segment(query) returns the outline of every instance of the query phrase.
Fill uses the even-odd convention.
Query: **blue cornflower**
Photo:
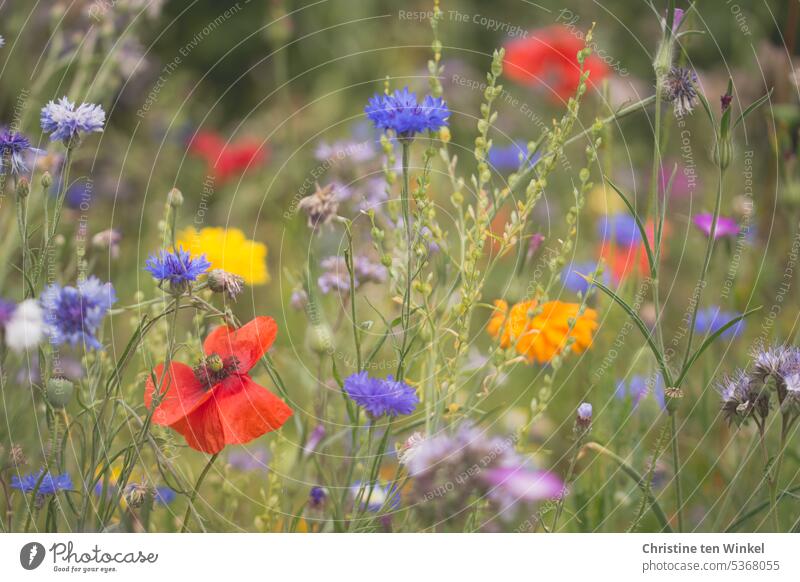
[[[365,483],[360,502],[361,507],[366,509],[371,512],[376,512],[382,509],[384,506],[389,509],[397,509],[401,504],[400,494],[397,487],[389,484],[383,485],[375,482],[370,493],[370,483]],[[362,481],[358,480],[352,484],[351,491],[355,501],[358,497],[358,493],[362,486]]]
[[[608,284],[608,274],[604,272],[598,277],[597,274],[598,264],[594,262],[588,261],[589,262],[572,263],[564,267],[561,273],[561,279],[565,287],[569,290],[576,293],[586,294],[590,287],[590,283],[583,276],[590,278],[599,278],[604,284]]]
[[[51,495],[61,491],[69,490],[73,488],[73,484],[70,475],[67,473],[53,476],[50,472],[45,473],[42,478],[43,468],[38,472],[19,477],[15,475],[11,477],[11,487],[19,490],[24,493],[30,493],[36,491],[40,495]],[[39,489],[35,488],[39,482]]]
[[[436,131],[446,125],[451,112],[443,98],[435,98],[429,95],[424,98],[422,104],[418,102],[416,94],[409,91],[407,87],[389,95],[378,93],[371,98],[365,108],[365,113],[378,129],[387,130],[393,130],[398,136],[407,138],[424,131]]]
[[[172,503],[176,498],[177,494],[174,490],[169,487],[165,486],[156,487],[154,494],[154,501],[158,504],[164,505],[168,505]]]
[[[400,414],[405,415],[411,414],[419,403],[419,399],[414,389],[400,381],[396,381],[391,375],[385,379],[371,378],[366,371],[350,375],[344,382],[344,391],[357,405],[366,410],[368,414],[374,418],[386,415],[394,417]]]
[[[67,97],[63,97],[56,102],[50,101],[41,111],[40,122],[43,131],[50,133],[51,141],[61,140],[68,146],[74,144],[80,133],[102,132],[105,122],[105,112],[99,104],[83,103],[76,107]]]
[[[205,274],[209,269],[211,265],[204,254],[193,258],[190,253],[179,246],[177,249],[171,251],[161,250],[158,255],[151,255],[146,262],[145,270],[149,272],[160,285],[166,282],[170,285],[171,289],[177,292],[184,292],[188,287],[190,282],[195,281],[201,275]]]
[[[78,283],[77,287],[54,284],[45,289],[42,295],[41,302],[45,312],[45,319],[52,344],[57,345],[68,343],[74,346],[82,344],[91,349],[100,349],[101,345],[96,337],[97,333],[108,310],[117,299],[111,282],[103,284],[97,277],[92,276]]]
[[[665,406],[663,382],[660,375],[655,377],[649,376],[633,375],[627,382],[623,379],[618,381],[615,393],[616,398],[624,401],[629,397],[635,408],[645,398],[646,398],[651,392],[662,409]]]
[[[741,316],[741,313],[732,311],[723,311],[717,306],[699,310],[697,313],[697,318],[695,324],[695,332],[705,334],[713,334],[729,322],[734,319]],[[742,320],[731,327],[721,334],[721,338],[732,338],[740,336],[744,329],[744,321]]]
[[[324,505],[327,498],[327,494],[326,490],[322,487],[318,486],[313,486],[309,493],[308,506],[313,509],[321,509]]]
[[[628,214],[623,213],[619,213],[614,215],[601,218],[598,222],[597,228],[599,236],[605,241],[610,240],[619,245],[629,247],[639,244],[641,241],[641,235],[634,218]]]
[[[489,151],[488,156],[488,162],[495,170],[517,170],[524,162],[528,157],[527,143],[522,141],[516,141],[506,146],[492,146]],[[534,166],[540,157],[540,153],[536,152],[526,165],[530,166]]]
[[[8,160],[12,174],[18,175],[27,171],[28,169],[23,156],[28,152],[36,154],[45,154],[43,150],[32,147],[28,138],[17,132],[4,128],[0,130],[0,173],[7,173],[6,165]]]

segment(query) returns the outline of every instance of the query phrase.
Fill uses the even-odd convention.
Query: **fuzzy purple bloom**
[[[419,402],[419,398],[413,388],[402,382],[394,379],[391,375],[384,379],[370,377],[366,371],[350,375],[344,382],[344,391],[355,403],[366,411],[371,417],[376,418],[386,415],[393,417],[400,415],[407,415],[413,412]]]
[[[344,257],[334,256],[321,260],[321,266],[325,271],[318,279],[318,284],[323,294],[327,294],[333,291],[337,291],[341,293],[348,293],[350,289],[350,277]],[[353,261],[354,281],[354,286],[357,290],[364,283],[384,283],[388,273],[385,267],[379,263],[374,262],[365,255],[355,256]]]

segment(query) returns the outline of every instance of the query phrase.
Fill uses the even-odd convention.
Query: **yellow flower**
[[[211,265],[211,269],[220,269],[242,277],[247,284],[254,285],[266,284],[269,280],[269,274],[267,268],[267,248],[265,244],[247,239],[242,231],[234,228],[206,227],[198,231],[191,226],[178,233],[176,244],[186,249],[194,256],[204,254]]]
[[[517,352],[525,356],[531,362],[546,363],[565,349],[568,339],[572,339],[571,349],[576,353],[581,353],[591,345],[593,333],[597,327],[596,311],[588,308],[579,316],[579,304],[554,301],[543,303],[537,313],[535,301],[526,301],[514,305],[509,312],[507,302],[498,299],[495,303],[496,309],[487,326],[487,332],[494,338],[500,338],[500,346],[505,349],[514,346]]]

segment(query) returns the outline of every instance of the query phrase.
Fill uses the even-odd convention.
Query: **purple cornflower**
[[[73,484],[70,475],[66,473],[59,475],[52,475],[49,471],[42,476],[44,471],[42,468],[39,472],[26,475],[20,477],[16,475],[12,476],[11,481],[11,487],[25,493],[31,493],[36,491],[38,495],[52,495],[58,492],[73,489]],[[37,482],[39,486],[37,491]]]
[[[593,408],[591,404],[586,402],[582,402],[577,409],[577,421],[581,424],[590,424],[592,420],[593,412]]]
[[[45,289],[40,300],[45,313],[44,320],[47,325],[51,343],[57,345],[68,343],[74,346],[82,344],[91,349],[100,349],[101,345],[96,335],[108,310],[117,299],[111,282],[103,284],[97,277],[92,276],[78,283],[77,287],[54,284]]]
[[[348,269],[344,258],[339,256],[325,258],[321,263],[321,267],[326,271],[318,279],[318,284],[323,294],[327,294],[333,291],[348,293],[350,289],[350,281]],[[366,256],[360,255],[355,257],[353,261],[354,281],[354,286],[357,290],[364,283],[384,283],[387,276],[387,270],[383,265],[374,262]]]
[[[697,94],[696,87],[698,80],[696,74],[693,70],[682,67],[672,67],[665,80],[666,96],[668,100],[673,103],[675,116],[679,118],[692,113],[697,100]]]
[[[173,251],[162,250],[156,255],[151,255],[146,262],[145,270],[150,273],[160,286],[166,282],[170,285],[171,290],[181,293],[188,289],[191,282],[196,281],[198,277],[206,273],[212,265],[203,254],[193,258],[189,252],[179,246]]]
[[[400,138],[409,138],[422,131],[436,131],[447,124],[450,112],[445,100],[426,95],[421,105],[417,100],[417,96],[406,87],[389,95],[380,93],[375,94],[369,101],[365,109],[366,115],[378,129],[394,131]]]
[[[348,397],[367,412],[371,417],[376,418],[387,415],[392,417],[411,414],[419,403],[419,399],[414,389],[401,381],[397,381],[391,375],[384,379],[370,377],[367,372],[363,371],[349,376],[344,383],[344,390]]]
[[[600,219],[597,226],[599,236],[605,241],[610,240],[619,245],[626,247],[635,246],[641,242],[641,235],[635,220],[633,217],[625,213],[619,213],[611,216],[607,216]]]
[[[695,331],[702,334],[712,334],[716,332],[729,322],[736,318],[741,316],[741,313],[735,312],[721,311],[720,307],[710,307],[698,311],[695,326]],[[742,320],[726,330],[721,336],[723,338],[730,338],[740,336],[744,329],[744,321]]]
[[[40,119],[42,130],[50,134],[51,141],[63,141],[68,147],[75,144],[81,133],[102,132],[105,122],[105,112],[101,106],[89,103],[83,103],[77,107],[67,97],[63,97],[56,102],[52,101],[42,108]]]
[[[227,463],[236,469],[244,472],[263,471],[268,470],[269,457],[268,450],[258,448],[256,449],[239,449],[233,450],[228,454]]]
[[[154,500],[157,504],[164,505],[168,505],[172,503],[176,498],[177,494],[174,490],[169,487],[165,486],[160,486],[155,488],[154,495]]]
[[[313,486],[309,493],[308,506],[312,509],[318,510],[323,508],[324,505],[327,498],[327,494],[326,490],[322,487],[318,486]]]
[[[732,218],[719,216],[714,238],[719,239],[723,237],[736,237],[740,231],[738,223]],[[711,229],[713,221],[713,215],[709,213],[696,214],[693,218],[693,222],[697,228],[701,230],[707,237],[711,235]]]
[[[528,157],[528,152],[527,143],[522,141],[516,141],[506,146],[499,146],[493,145],[488,152],[488,163],[496,170],[517,170],[521,165],[534,166],[540,157],[539,151],[525,165],[525,161]]]
[[[583,278],[585,277],[591,279],[596,277],[606,285],[608,282],[608,273],[597,274],[598,264],[590,261],[580,263],[573,263],[564,267],[561,272],[561,279],[565,288],[573,292],[585,295],[588,291],[590,287],[590,282]]]
[[[616,386],[615,397],[620,400],[624,401],[629,397],[634,407],[637,407],[642,400],[652,393],[659,405],[663,409],[665,405],[663,382],[660,375],[651,376],[633,375],[627,382],[623,379],[618,381]]]
[[[10,165],[10,170],[12,174],[17,175],[27,172],[28,168],[23,157],[27,153],[31,153],[41,155],[45,154],[44,150],[32,147],[28,138],[17,132],[4,128],[0,130],[0,174],[8,172],[6,165]]]

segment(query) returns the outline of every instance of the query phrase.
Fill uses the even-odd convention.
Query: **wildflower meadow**
[[[226,532],[271,533],[800,533],[800,165],[800,4],[795,0],[692,2],[681,0],[612,0],[530,3],[517,0],[324,1],[12,0],[0,8],[0,532],[29,534]]]

